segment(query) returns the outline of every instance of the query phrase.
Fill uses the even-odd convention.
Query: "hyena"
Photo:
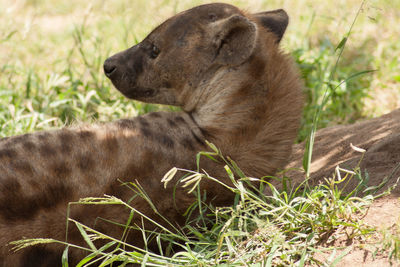
[[[184,222],[183,214],[195,198],[180,188],[173,194],[173,181],[165,190],[159,179],[174,166],[186,169],[196,169],[195,156],[199,151],[209,150],[205,140],[214,144],[227,156],[233,159],[247,175],[257,177],[272,175],[286,164],[299,126],[302,107],[301,84],[297,70],[291,59],[280,51],[279,44],[288,24],[288,17],[283,9],[251,14],[227,4],[216,3],[196,7],[173,16],[155,29],[140,43],[107,59],[104,64],[105,74],[119,91],[127,97],[145,102],[181,106],[182,112],[159,112],[99,125],[74,127],[6,138],[0,141],[0,266],[59,266],[61,261],[62,246],[52,245],[31,247],[14,253],[7,244],[11,241],[26,238],[49,237],[61,240],[65,238],[67,204],[82,197],[112,195],[129,202],[128,203],[157,221],[157,215],[143,198],[132,198],[132,191],[120,182],[137,181],[150,197],[160,213],[178,225]],[[124,207],[74,206],[69,216],[119,239],[124,229],[100,219],[95,221],[97,217],[125,224],[127,216]],[[204,180],[200,186],[216,206],[230,204],[233,196],[223,188]],[[221,163],[203,159],[200,166],[211,175],[229,183]],[[68,242],[80,245],[85,244],[75,227],[69,227]],[[125,241],[142,246],[142,233],[130,231]],[[81,252],[70,249],[70,264],[76,262]],[[131,224],[142,225],[140,217],[135,215]],[[151,225],[145,223],[146,229],[152,229]]]

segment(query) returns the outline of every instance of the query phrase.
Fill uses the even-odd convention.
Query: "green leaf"
[[[97,251],[97,249],[94,245],[87,233],[82,226],[78,223],[76,223],[76,226],[80,232],[82,236],[86,242],[92,250]]]
[[[91,254],[87,256],[79,262],[76,266],[77,267],[81,267],[83,266],[91,260],[97,256],[97,253],[91,253]]]
[[[335,51],[336,51],[344,47],[348,39],[347,37],[344,37],[335,49]]]
[[[313,127],[311,130],[309,137],[306,142],[305,150],[303,160],[303,167],[306,173],[306,178],[309,178],[310,172],[311,163],[312,157],[313,147],[316,130],[316,123],[315,121]]]
[[[68,267],[68,250],[69,246],[66,246],[66,247],[63,252],[62,257],[62,267]]]
[[[331,264],[330,266],[334,267],[337,264],[348,254],[350,253],[350,252],[353,248],[354,247],[350,246],[348,247],[336,258],[335,259]]]
[[[272,261],[274,257],[274,255],[278,248],[278,245],[273,245],[273,247],[271,249],[266,262],[265,266],[272,267]]]
[[[85,265],[87,263],[94,258],[99,255],[98,251],[99,252],[106,250],[112,246],[116,244],[116,241],[113,241],[109,242],[100,248],[96,251],[87,256],[78,263],[76,267],[81,267]]]

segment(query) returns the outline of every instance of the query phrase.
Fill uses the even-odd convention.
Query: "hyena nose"
[[[105,75],[109,78],[111,78],[114,73],[116,73],[117,67],[115,63],[109,58],[104,62],[104,63],[103,67]]]

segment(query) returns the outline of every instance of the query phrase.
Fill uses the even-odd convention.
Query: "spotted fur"
[[[226,155],[235,160],[245,173],[251,176],[272,175],[286,164],[298,127],[302,107],[301,86],[297,70],[291,60],[279,50],[279,43],[289,22],[284,10],[248,14],[229,4],[210,4],[193,8],[169,19],[154,30],[140,43],[107,59],[104,65],[105,72],[117,89],[127,97],[147,102],[180,106],[183,111],[174,113],[160,112],[100,125],[82,126],[7,138],[0,141],[0,266],[54,266],[59,262],[64,247],[55,245],[32,247],[13,254],[5,244],[22,238],[47,237],[64,240],[67,204],[82,197],[113,195],[126,201],[155,220],[159,219],[147,202],[140,198],[132,198],[132,191],[120,182],[137,181],[152,199],[160,213],[177,225],[185,222],[182,215],[194,199],[182,189],[178,188],[173,199],[173,184],[164,189],[159,179],[173,166],[195,170],[195,156],[197,152],[208,149],[204,140],[212,142]],[[117,206],[109,207],[97,206],[72,206],[71,217],[117,238],[121,237],[123,229],[97,217],[125,224],[128,210]],[[214,183],[203,182],[200,187],[207,191],[208,199],[219,205],[231,203],[232,195]],[[209,174],[229,182],[221,164],[205,159],[200,163]],[[81,235],[73,226],[68,231],[68,241],[80,245],[84,244]],[[142,234],[137,231],[130,231],[126,241],[138,246],[142,245]],[[74,264],[84,253],[70,248],[70,263]],[[140,217],[134,216],[132,224],[141,225]],[[149,223],[146,228],[153,229]]]

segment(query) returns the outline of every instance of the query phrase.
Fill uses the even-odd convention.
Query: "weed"
[[[150,232],[130,225],[131,216],[125,225],[119,225],[126,229],[126,233],[131,230],[142,231],[145,244],[149,242],[158,242],[159,252],[151,251],[124,242],[124,237],[119,240],[103,234],[70,218],[69,222],[76,226],[86,242],[87,247],[81,247],[65,242],[46,239],[25,240],[14,242],[18,249],[39,243],[55,242],[64,244],[68,247],[76,247],[86,250],[90,254],[77,266],[88,266],[95,263],[103,266],[112,262],[139,263],[149,266],[246,266],[254,264],[261,266],[286,266],[312,264],[321,264],[320,260],[313,256],[317,253],[330,253],[331,249],[328,245],[340,239],[353,240],[360,239],[372,233],[373,229],[363,224],[360,219],[374,198],[370,195],[356,196],[364,189],[360,186],[349,193],[344,193],[343,188],[349,179],[353,179],[356,172],[341,169],[331,178],[324,183],[311,187],[304,183],[295,187],[285,185],[284,190],[279,190],[267,181],[272,177],[257,179],[245,176],[233,161],[222,156],[218,149],[212,146],[213,152],[200,152],[198,158],[204,156],[221,159],[226,163],[225,168],[227,174],[231,179],[231,185],[225,184],[204,172],[181,170],[189,173],[177,182],[196,196],[196,202],[191,205],[186,214],[190,219],[181,230],[166,220],[156,222],[128,204],[112,196],[107,196],[100,198],[85,198],[71,205],[123,205],[145,221],[150,222],[156,226],[158,230]],[[214,183],[225,187],[235,193],[234,204],[228,207],[213,207],[207,200],[207,193],[201,190],[201,182]],[[133,194],[144,198],[156,211],[155,206],[139,184],[131,183]],[[178,171],[174,168],[163,177],[164,184],[170,182]],[[107,240],[107,244],[100,248],[96,247],[93,241],[98,239]],[[161,243],[169,244],[168,249],[162,248]],[[264,194],[266,187],[272,193],[268,195]],[[346,173],[343,178],[340,172]],[[105,252],[106,248],[112,252]]]

